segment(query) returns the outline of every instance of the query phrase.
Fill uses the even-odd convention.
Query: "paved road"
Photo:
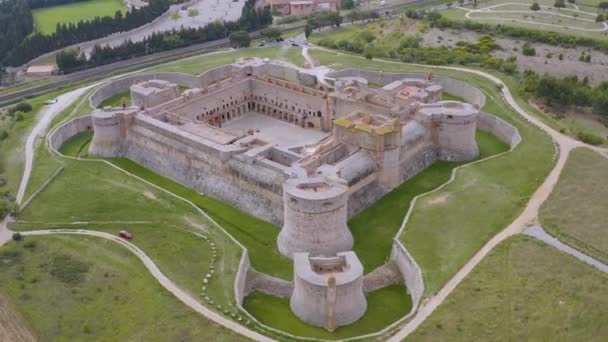
[[[573,248],[563,243],[556,238],[550,235],[539,225],[535,225],[525,230],[524,234],[538,239],[562,251],[567,253],[592,266],[598,269],[603,272],[608,273],[608,265],[605,264],[596,259]]]

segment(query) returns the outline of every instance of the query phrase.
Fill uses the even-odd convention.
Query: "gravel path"
[[[21,204],[28,184],[32,169],[34,155],[35,143],[37,138],[44,135],[55,116],[60,113],[68,107],[85,92],[96,84],[95,84],[77,89],[61,95],[57,99],[57,103],[48,105],[39,112],[40,119],[33,128],[26,140],[25,157],[25,165],[22,178],[16,198],[17,204]]]
[[[258,341],[269,342],[274,340],[253,331],[231,320],[224,317],[202,305],[198,300],[194,298],[175,284],[161,272],[152,259],[134,244],[126,240],[111,234],[97,231],[83,230],[59,229],[41,230],[22,232],[23,236],[58,235],[83,235],[101,238],[115,242],[125,247],[139,258],[150,273],[165,289],[173,294],[178,299],[186,305],[201,314],[213,321],[231,330]]]
[[[595,267],[599,269],[600,271],[608,273],[608,265],[605,264],[592,257],[589,256],[563,243],[556,238],[550,235],[539,225],[534,225],[524,231],[524,234],[538,239],[552,246],[577,258],[582,261]]]

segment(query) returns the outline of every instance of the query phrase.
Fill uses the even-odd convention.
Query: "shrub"
[[[522,54],[526,56],[535,56],[536,54],[535,48],[531,46],[532,45],[528,42],[526,42],[522,47]]]
[[[18,241],[22,240],[23,237],[22,236],[20,233],[17,232],[12,234],[12,238],[14,241]]]
[[[601,137],[591,133],[585,132],[579,132],[577,135],[577,139],[585,143],[592,145],[600,145],[604,143],[604,138]]]
[[[20,111],[17,111],[15,114],[15,120],[19,122],[19,121],[23,121],[24,119],[24,113]]]
[[[70,285],[76,285],[83,281],[85,275],[89,269],[89,265],[73,258],[72,256],[66,254],[51,256],[51,265],[50,274],[61,281]]]
[[[33,108],[32,105],[26,102],[21,102],[15,106],[15,111],[20,111],[26,113],[30,112]]]
[[[23,247],[27,249],[35,249],[37,244],[36,243],[35,241],[28,241],[24,243]]]
[[[0,129],[0,141],[2,141],[9,137],[7,136],[9,135],[7,131],[3,129]]]

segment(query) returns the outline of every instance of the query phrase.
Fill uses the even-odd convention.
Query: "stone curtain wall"
[[[155,79],[165,80],[179,85],[191,88],[196,88],[201,87],[200,79],[198,77],[182,73],[153,73],[151,74],[135,75],[119,79],[108,83],[97,89],[91,96],[89,100],[92,108],[96,108],[105,100],[113,96],[130,90],[130,86],[137,82]]]
[[[438,83],[443,87],[443,91],[452,95],[463,98],[466,101],[481,108],[485,105],[485,95],[478,89],[467,83],[444,76],[432,75],[432,81]],[[349,77],[361,77],[367,79],[369,83],[373,83],[383,85],[406,78],[426,79],[429,74],[415,73],[389,73],[364,70],[347,69],[329,74],[328,77],[334,78]]]
[[[513,126],[499,117],[490,114],[484,113],[479,113],[478,119],[477,128],[481,130],[489,133],[495,136],[502,141],[507,144],[512,148],[520,143],[522,138],[521,137],[518,130]]]
[[[81,117],[75,118],[67,122],[54,130],[51,134],[48,139],[49,145],[54,150],[58,151],[65,141],[77,134],[83,132],[93,130],[92,117],[89,115]]]
[[[395,262],[400,271],[409,293],[412,299],[412,312],[414,312],[417,308],[424,292],[424,283],[421,270],[420,268],[409,253],[401,243],[396,238],[393,243],[390,259],[391,261]]]

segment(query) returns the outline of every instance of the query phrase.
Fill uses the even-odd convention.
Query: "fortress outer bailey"
[[[250,58],[203,73],[195,83],[199,87],[186,90],[181,96],[177,84],[161,80],[134,82],[131,87],[133,105],[94,111],[92,118],[95,135],[88,154],[105,158],[126,157],[151,170],[204,194],[227,202],[252,215],[282,227],[277,242],[280,253],[294,260],[294,282],[290,302],[291,309],[302,321],[331,330],[358,320],[365,312],[367,304],[363,290],[363,267],[352,249],[353,237],[347,226],[347,220],[402,183],[438,160],[465,161],[477,158],[479,151],[475,138],[479,111],[474,105],[452,101],[441,101],[442,88],[430,79],[406,78],[389,83],[378,89],[369,87],[366,78],[348,77],[320,80],[300,69]],[[291,288],[282,281],[281,292],[285,297]]]

